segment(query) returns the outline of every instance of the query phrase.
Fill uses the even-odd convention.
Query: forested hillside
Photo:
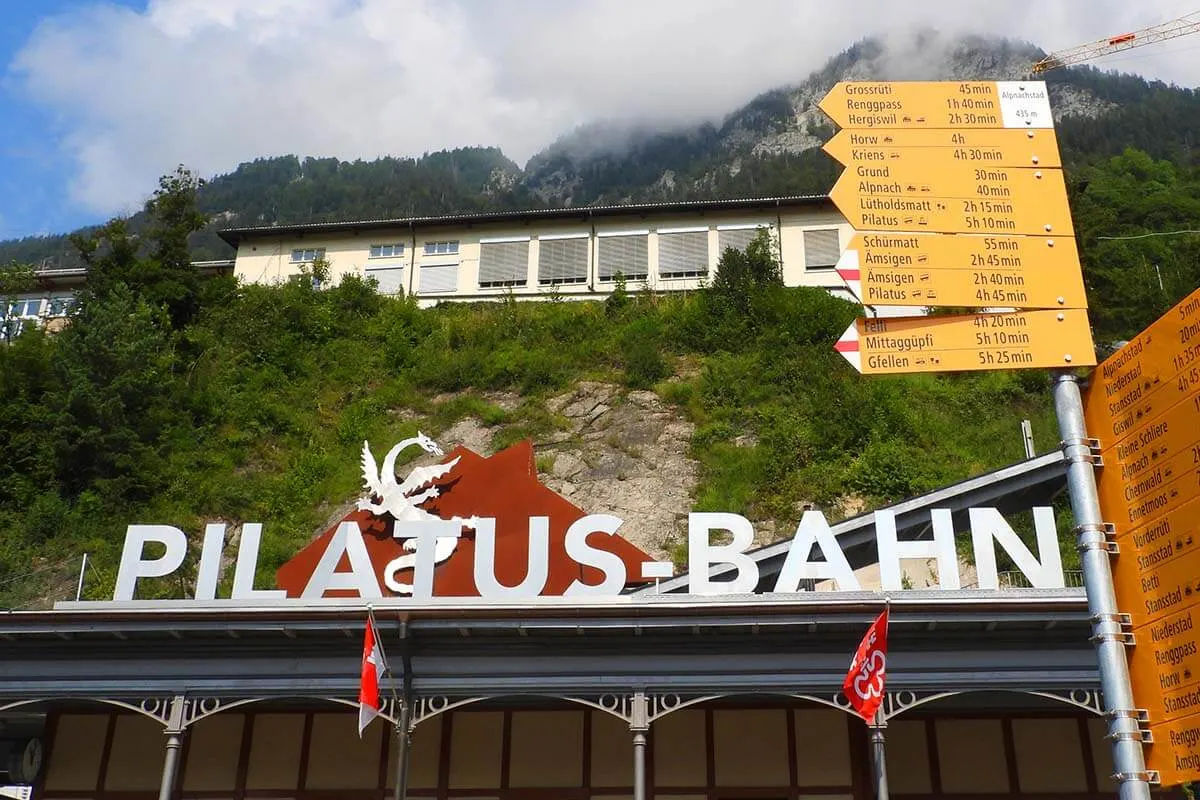
[[[52,337],[30,328],[0,355],[0,605],[26,606],[72,595],[82,552],[92,556],[86,591],[93,597],[109,596],[125,527],[135,521],[176,525],[199,538],[206,520],[265,523],[261,581],[360,491],[358,456],[363,441],[395,442],[419,429],[437,438],[465,417],[486,428],[489,448],[531,437],[538,443],[562,440],[565,417],[547,401],[583,378],[615,384],[620,391],[651,389],[693,429],[690,456],[698,462],[695,508],[741,512],[781,532],[793,529],[805,504],[816,504],[833,518],[1021,459],[1020,419],[1031,418],[1043,449],[1054,445],[1046,375],[1036,372],[862,379],[831,348],[858,309],[817,289],[785,289],[766,236],[743,253],[726,252],[713,287],[682,297],[620,292],[605,303],[502,303],[418,309],[409,299],[385,297],[356,277],[321,292],[301,278],[280,286],[237,286],[230,278],[196,280],[182,243],[203,219],[192,209],[196,186],[185,173],[167,179],[148,210],[144,254],[139,254],[122,222],[114,222],[84,244],[92,280],[69,327]],[[653,544],[660,552],[682,554],[682,530],[662,530]],[[490,399],[502,389],[517,399],[504,407]],[[179,595],[182,586],[167,582],[151,591]]]

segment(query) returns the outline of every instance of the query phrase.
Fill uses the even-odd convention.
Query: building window
[[[648,231],[605,235],[598,235],[597,243],[598,251],[598,277],[601,282],[612,282],[618,273],[628,280],[645,280],[648,276]]]
[[[718,246],[719,254],[723,255],[726,250],[730,248],[744,252],[750,243],[757,235],[759,229],[766,226],[758,226],[757,226],[718,229]]]
[[[588,236],[584,235],[568,237],[540,237],[539,242],[538,275],[539,285],[548,286],[586,283],[588,278]]]
[[[689,229],[674,231],[660,231],[658,236],[659,248],[659,276],[665,278],[678,278],[701,277],[708,275],[709,258],[707,229]]]
[[[325,248],[311,248],[307,249],[293,249],[291,253],[291,262],[299,264],[308,263],[325,258]]]
[[[402,243],[393,244],[371,245],[369,249],[369,259],[403,257],[405,250],[405,245]]]
[[[365,278],[370,279],[374,278],[377,282],[377,292],[382,295],[398,295],[403,293],[404,281],[404,266],[381,266],[379,267],[369,267],[365,269]]]
[[[481,240],[478,285],[482,288],[496,288],[526,285],[528,276],[529,254],[529,238],[517,240]]]
[[[840,253],[839,233],[837,229],[825,229],[821,230],[804,230],[805,269],[828,269],[836,266]]]
[[[18,300],[10,303],[8,310],[8,316],[11,318],[31,318],[35,319],[39,316],[43,300],[40,298],[32,299]]]
[[[48,303],[47,314],[48,317],[63,317],[68,315],[74,310],[75,301],[73,296],[59,296],[50,298]]]
[[[426,256],[439,255],[457,255],[459,252],[459,241],[437,241],[433,242],[424,242],[423,253]]]
[[[419,284],[417,290],[417,294],[437,294],[454,293],[457,289],[458,264],[436,264],[434,265],[422,265],[419,274]]]

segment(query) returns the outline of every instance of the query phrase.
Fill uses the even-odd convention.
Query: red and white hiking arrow
[[[860,347],[860,340],[857,319],[846,330],[835,344],[834,349],[844,357],[858,372],[862,374],[862,359]]]
[[[842,251],[835,266],[835,270],[853,296],[861,303],[862,297],[859,251],[854,249],[847,249]]]

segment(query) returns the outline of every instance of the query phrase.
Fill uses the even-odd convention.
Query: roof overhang
[[[393,670],[408,659],[416,693],[428,695],[575,694],[642,689],[682,693],[833,693],[840,685],[850,653],[884,601],[877,593],[730,596],[726,597],[626,596],[618,602],[553,598],[501,604],[460,600],[372,605]],[[0,661],[0,696],[67,698],[137,696],[184,692],[198,696],[281,697],[314,693],[354,696],[368,605],[357,600],[308,602],[295,608],[245,605],[224,601],[166,610],[150,604],[119,609],[108,603],[51,612],[17,612],[0,617],[0,639],[5,640],[6,659]],[[891,601],[889,676],[896,688],[952,690],[1044,690],[1095,687],[1097,680],[1085,598],[1079,590],[909,591]]]
[[[358,232],[362,231],[453,227],[518,222],[590,221],[595,219],[663,214],[694,214],[718,212],[777,209],[810,206],[833,206],[827,195],[796,195],[774,197],[571,207],[473,213],[350,221],[243,227],[222,230],[217,233],[224,241],[236,248],[241,241],[258,238],[273,238]]]

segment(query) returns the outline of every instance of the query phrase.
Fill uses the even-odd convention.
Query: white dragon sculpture
[[[395,464],[399,454],[409,447],[417,446],[429,453],[442,457],[445,453],[434,440],[419,431],[417,436],[403,440],[392,447],[385,456],[382,467],[378,467],[367,441],[364,440],[361,458],[364,486],[372,495],[358,500],[357,508],[371,513],[376,516],[389,515],[397,522],[412,522],[442,519],[418,507],[422,504],[439,496],[440,490],[431,482],[452,471],[459,461],[457,457],[443,464],[414,468],[403,482],[396,482]],[[436,537],[434,552],[434,564],[439,564],[449,559],[458,546],[459,537]],[[398,557],[389,565],[392,573],[415,566],[416,555]],[[411,593],[412,585],[395,582],[390,574],[384,576],[390,589],[403,593]],[[473,529],[479,520],[473,516],[468,519],[454,517],[450,519]],[[411,553],[416,550],[416,539],[406,538],[401,546]]]

